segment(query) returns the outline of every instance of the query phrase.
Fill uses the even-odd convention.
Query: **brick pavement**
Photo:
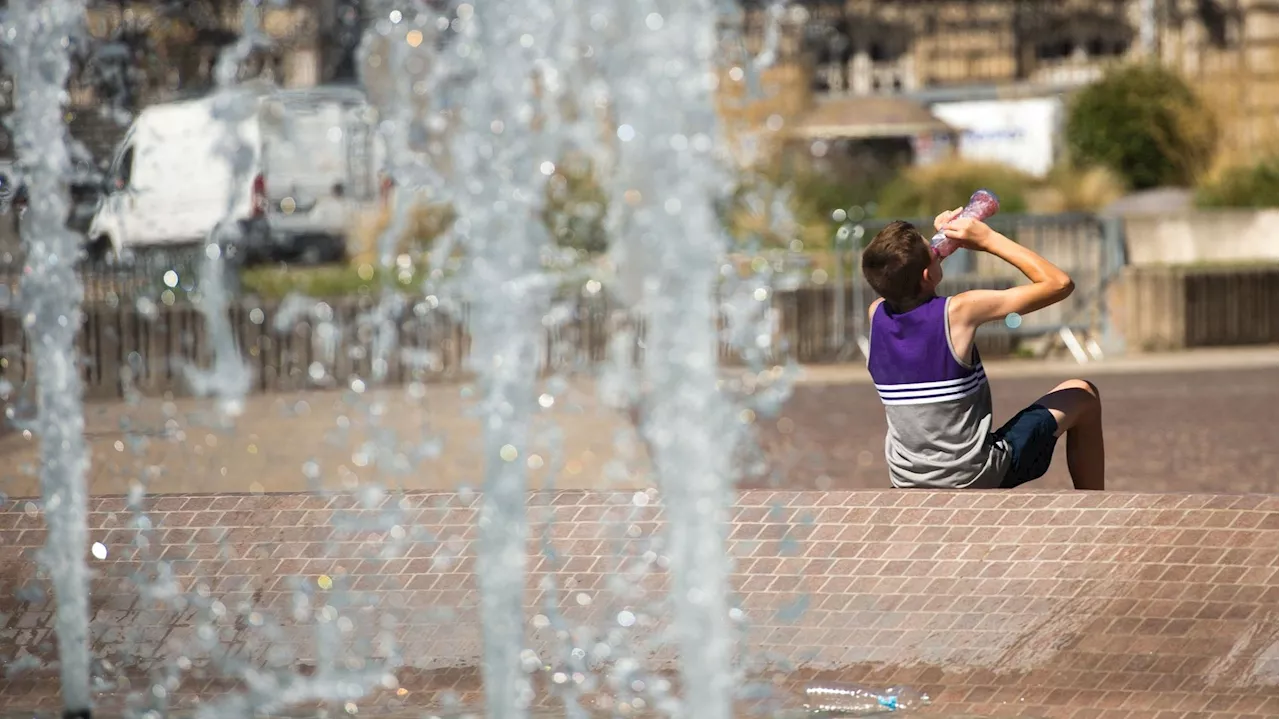
[[[415,400],[399,389],[354,394],[329,391],[250,397],[245,414],[230,428],[211,427],[210,401],[145,399],[138,405],[91,403],[85,413],[92,451],[91,488],[95,494],[124,494],[134,480],[146,477],[152,492],[304,491],[317,484],[339,487],[379,476],[378,467],[393,467],[381,480],[410,489],[449,489],[479,485],[483,470],[478,419],[470,415],[476,404],[464,385],[436,384]],[[1093,377],[1104,394],[1110,487],[1125,491],[1277,492],[1278,385],[1274,349],[1260,351],[1192,353],[1087,366],[990,363],[998,421],[1003,420],[1061,380],[1079,373]],[[888,484],[883,457],[884,413],[861,368],[829,366],[811,368],[778,418],[759,419],[760,440],[767,453],[769,473],[747,479],[744,486],[802,489],[872,489]],[[532,475],[534,486],[542,486],[551,475],[553,454],[563,460],[554,480],[560,488],[643,487],[649,484],[642,450],[627,471],[604,476],[611,460],[620,458],[614,441],[631,427],[625,416],[600,406],[590,381],[569,382],[538,422],[543,440],[533,451],[543,463]],[[0,440],[0,491],[13,497],[37,494],[35,443],[15,433]],[[1061,447],[1049,476],[1031,488],[1069,489]],[[362,449],[368,440],[393,436],[392,458]],[[303,471],[309,461],[317,463],[318,479],[313,483]],[[436,447],[418,447],[427,437],[435,437]],[[125,427],[141,436],[129,440]]]
[[[790,689],[815,676],[916,683],[941,693],[940,712],[995,716],[1142,719],[1273,716],[1276,703],[1276,510],[1274,497],[1224,496],[1220,493],[1276,492],[1277,381],[1274,365],[1252,360],[1210,369],[1184,358],[1181,365],[1094,367],[1107,407],[1112,488],[1148,491],[1212,491],[1221,496],[1085,495],[1042,493],[748,493],[742,497],[733,543],[740,567],[735,579],[756,616],[772,617],[752,640],[779,657],[799,651],[808,664],[793,672],[764,667],[757,677]],[[245,598],[279,615],[289,581],[342,576],[380,596],[377,607],[411,607],[411,641],[443,640],[445,648],[420,646],[398,680],[407,694],[383,693],[360,710],[380,717],[441,704],[451,691],[467,703],[478,700],[479,680],[468,659],[451,669],[422,664],[421,657],[476,656],[471,610],[466,508],[433,511],[422,494],[405,526],[444,526],[428,554],[406,556],[404,566],[350,556],[370,548],[369,536],[332,542],[330,499],[251,493],[308,489],[302,466],[316,459],[323,484],[334,487],[372,476],[378,457],[362,455],[363,441],[391,430],[408,446],[429,433],[442,435],[440,450],[397,480],[407,488],[446,489],[478,481],[478,427],[465,386],[435,385],[416,403],[397,390],[365,394],[383,407],[369,416],[353,410],[348,397],[333,392],[256,398],[233,428],[210,429],[200,400],[146,401],[137,406],[93,405],[87,414],[95,462],[94,493],[117,494],[153,465],[152,492],[241,492],[226,497],[155,497],[148,500],[158,522],[153,547],[180,568],[181,583],[203,576],[234,611]],[[857,368],[823,367],[799,384],[781,416],[760,424],[775,476],[751,479],[756,486],[840,488],[883,487],[881,408]],[[96,499],[93,521],[112,552],[95,589],[99,629],[128,644],[166,641],[194,630],[189,614],[175,625],[118,583],[136,565],[117,498]],[[561,426],[566,449],[560,487],[597,487],[626,420],[598,406],[590,383],[578,382],[559,392],[543,427]],[[576,591],[597,592],[603,540],[591,534],[596,509],[571,521],[557,505],[557,540],[567,565],[541,569]],[[0,602],[8,602],[30,568],[20,556],[43,541],[38,515],[27,517],[25,502],[10,502],[0,516]],[[991,367],[999,415],[1007,415],[1078,367]],[[15,496],[34,493],[34,444],[16,435],[0,440],[0,490]],[[0,606],[0,647],[48,643],[47,609]],[[0,707],[56,707],[56,686],[25,674],[0,686]],[[218,694],[232,685],[213,677],[184,681],[176,697]],[[293,628],[278,641],[304,659],[314,633]],[[565,606],[566,614],[590,625],[600,604]],[[642,460],[615,487],[647,485]],[[141,452],[128,445],[123,421],[147,438]],[[929,596],[961,603],[928,616]],[[1041,488],[1067,487],[1060,463]],[[911,554],[921,541],[936,549],[927,560]],[[646,538],[656,526],[644,519],[634,524]],[[432,551],[460,557],[441,567]],[[933,660],[910,659],[925,646]],[[1010,669],[1023,660],[1044,668]]]
[[[793,703],[798,686],[815,678],[913,685],[934,695],[933,715],[967,714],[1070,719],[1273,718],[1277,701],[1277,497],[1265,496],[996,492],[753,492],[737,497],[729,543],[747,676],[779,688],[779,701]],[[146,671],[187,656],[193,667],[164,694],[171,706],[188,706],[194,695],[215,700],[236,687],[240,664],[209,662],[214,656],[316,671],[326,663],[386,657],[386,646],[373,641],[384,630],[404,653],[396,691],[357,701],[361,714],[478,701],[480,644],[473,553],[477,496],[413,493],[359,509],[351,498],[306,495],[168,496],[149,498],[145,547],[121,497],[92,500],[92,538],[107,547],[106,560],[94,561],[95,648],[104,678],[130,681],[102,698],[104,711],[119,710],[130,691],[154,698]],[[530,545],[531,574],[525,599],[529,645],[552,668],[534,671],[540,708],[561,701],[549,677],[566,640],[545,617],[558,614],[579,631],[571,644],[592,650],[584,675],[606,683],[621,657],[636,656],[650,667],[670,667],[674,650],[662,631],[668,624],[660,506],[625,493],[567,492],[540,499],[530,518],[548,525],[554,556]],[[15,594],[33,575],[31,554],[44,540],[43,518],[27,502],[7,502],[0,514],[0,662],[8,665],[16,652],[50,659],[51,607],[38,593]],[[0,677],[0,709],[56,708],[56,685],[47,667]],[[156,571],[155,557],[166,560],[186,608],[140,598],[131,578]],[[651,707],[659,692],[643,687],[610,691],[614,704],[641,698]],[[600,710],[604,699],[588,690],[582,700]],[[389,508],[394,527],[371,523]]]
[[[1278,379],[1276,366],[1263,367],[1152,372],[1089,373],[1089,368],[1065,367],[1056,377],[990,373],[997,424],[1004,421],[1059,382],[1076,374],[1092,379],[1100,389],[1103,405],[1109,488],[1122,491],[1232,493],[1277,492],[1278,460]],[[755,478],[749,485],[828,489],[861,489],[885,486],[887,471],[883,458],[884,416],[878,398],[870,387],[845,375],[840,383],[808,383],[798,386],[781,419],[764,425],[762,441],[774,461],[772,475]],[[1071,489],[1064,458],[1065,442],[1060,442],[1049,474],[1028,489]]]
[[[409,489],[453,489],[481,484],[483,469],[480,426],[471,387],[459,384],[431,384],[416,398],[400,387],[361,393],[326,391],[250,396],[243,414],[228,425],[212,412],[212,401],[185,397],[169,401],[149,397],[132,406],[119,401],[86,404],[86,431],[91,452],[90,487],[93,494],[126,494],[133,482],[145,479],[150,492],[273,492],[348,487],[374,480]],[[623,415],[600,406],[589,383],[576,382],[557,392],[555,404],[543,411],[535,425],[534,465],[532,485],[543,486],[554,467],[556,486],[569,489],[600,486],[607,461],[616,456],[615,434],[631,427]],[[0,440],[0,491],[13,497],[38,496],[37,443],[17,432]],[[644,486],[645,477],[632,475],[618,486]],[[555,455],[563,460],[558,467],[552,460]]]

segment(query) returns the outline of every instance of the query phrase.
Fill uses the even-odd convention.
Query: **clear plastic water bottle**
[[[985,189],[979,189],[972,194],[967,204],[955,219],[964,218],[972,218],[980,221],[984,221],[998,212],[999,208],[999,200],[995,193]],[[957,250],[959,246],[955,240],[947,237],[943,231],[938,231],[931,240],[931,246],[934,252],[939,258],[944,259]]]
[[[821,682],[807,686],[805,690],[805,709],[808,713],[834,717],[863,717],[893,712],[914,710],[928,705],[930,701],[928,695],[909,687],[899,686],[880,688],[837,682]]]

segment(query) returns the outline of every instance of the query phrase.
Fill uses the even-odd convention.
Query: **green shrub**
[[[1092,212],[1105,207],[1124,196],[1127,188],[1123,179],[1112,169],[1097,165],[1086,167],[1080,167],[1068,161],[1055,165],[1034,191],[1028,194],[1028,212],[1035,214],[1051,214],[1069,212]]]
[[[1244,164],[1228,167],[1217,176],[1201,184],[1197,191],[1196,202],[1200,207],[1234,207],[1257,208],[1276,207],[1280,202],[1280,159],[1273,156],[1252,164]]]
[[[867,184],[845,181],[825,173],[805,163],[793,161],[757,168],[742,174],[729,196],[717,203],[717,213],[730,236],[740,245],[756,240],[763,249],[818,250],[829,248],[840,224],[832,216],[836,210],[871,206],[874,194]],[[784,236],[779,230],[777,217],[773,216],[773,204],[778,192],[787,192],[787,209],[790,213],[789,234]],[[794,239],[800,241],[799,247],[793,244]]]
[[[589,160],[579,155],[571,155],[558,164],[547,184],[542,220],[555,243],[560,246],[575,249],[588,255],[596,255],[609,249],[605,225],[608,206],[608,197]]]
[[[873,185],[867,180],[858,181],[842,180],[815,169],[794,173],[792,180],[794,213],[799,217],[803,217],[810,223],[828,224],[833,232],[840,223],[833,219],[833,213],[837,210],[849,210],[854,207],[861,207],[870,214],[875,208],[876,191]]]
[[[932,218],[941,211],[962,205],[976,189],[985,188],[995,193],[1000,199],[1000,213],[1005,214],[1025,212],[1028,206],[1026,193],[1035,183],[1035,179],[1015,168],[997,163],[954,160],[931,165],[907,168],[879,194],[876,216],[886,218]]]
[[[1189,86],[1176,73],[1155,65],[1135,64],[1119,67],[1078,92],[1070,103],[1065,130],[1067,150],[1073,160],[1082,164],[1097,164],[1116,170],[1134,190],[1163,186],[1192,186],[1211,161],[1216,143],[1214,117]]]
[[[295,292],[307,297],[324,298],[352,296],[362,294],[376,294],[392,283],[401,291],[411,293],[420,288],[423,275],[421,267],[412,267],[408,271],[396,270],[388,277],[381,269],[369,264],[354,265],[337,264],[311,267],[276,265],[247,268],[240,273],[240,286],[243,294],[267,300],[279,300]]]

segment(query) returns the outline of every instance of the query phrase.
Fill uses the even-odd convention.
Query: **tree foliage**
[[[878,199],[877,216],[887,218],[932,218],[941,211],[963,205],[975,190],[986,187],[1000,198],[1000,212],[1004,214],[1026,212],[1028,205],[1026,192],[1035,185],[1034,179],[1015,168],[998,163],[952,160],[936,164],[907,168],[881,192]]]
[[[557,165],[546,186],[546,194],[541,218],[554,241],[559,246],[575,249],[588,255],[600,254],[608,249],[608,239],[605,225],[608,206],[608,197],[590,161],[578,155],[570,155]]]
[[[1156,65],[1134,64],[1117,68],[1078,93],[1070,104],[1066,126],[1066,148],[1074,161],[1105,166],[1118,172],[1134,190],[1165,186],[1192,186],[1211,161],[1216,143],[1214,117],[1190,86],[1176,73]]]
[[[1203,183],[1198,189],[1196,197],[1197,204],[1203,207],[1230,207],[1261,208],[1276,207],[1280,202],[1280,162],[1275,155],[1250,164],[1241,164],[1226,168],[1218,175]]]

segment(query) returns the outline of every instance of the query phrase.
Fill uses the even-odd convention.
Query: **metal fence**
[[[144,255],[130,256],[123,259],[99,262],[81,261],[76,270],[84,293],[83,297],[86,304],[129,302],[143,297],[157,301],[164,301],[166,290],[173,296],[171,302],[181,302],[196,286],[200,257],[198,251],[189,249],[171,251],[151,251]],[[25,271],[21,251],[0,252],[0,297],[7,297],[11,303],[16,303],[21,294],[21,281]]]
[[[1124,280],[1113,294],[1112,305],[1117,323],[1129,347],[1141,351],[1162,351],[1222,345],[1273,344],[1280,340],[1280,270],[1272,263],[1268,266],[1182,267],[1132,267],[1125,270]]]
[[[997,215],[988,222],[995,229],[1061,267],[1073,280],[1077,289],[1067,300],[1027,316],[1010,316],[1003,325],[989,325],[980,331],[984,335],[1005,334],[1014,340],[1038,339],[1037,350],[1047,352],[1059,339],[1070,345],[1074,336],[1082,345],[1096,345],[1095,354],[1114,344],[1107,289],[1120,277],[1126,262],[1122,221],[1081,213],[1046,216],[1030,215]],[[835,301],[845,309],[833,311],[831,338],[837,346],[833,353],[841,359],[864,354],[862,347],[869,333],[866,309],[876,294],[860,276],[860,246],[853,246],[835,253],[833,274],[850,278],[844,298],[838,291]],[[951,294],[974,288],[1001,289],[1028,282],[1015,267],[992,255],[961,250],[945,260],[942,293]],[[887,222],[865,222],[860,225],[861,245],[869,241]],[[932,218],[911,220],[926,236],[932,230]]]
[[[276,392],[343,386],[358,377],[367,384],[446,380],[468,375],[471,342],[468,309],[446,313],[424,298],[408,302],[386,315],[377,313],[378,299],[367,295],[326,302],[236,302],[228,311],[236,343],[252,374],[254,392]],[[86,397],[100,399],[120,398],[133,389],[145,395],[189,393],[190,372],[210,369],[214,355],[204,316],[190,303],[143,303],[88,304],[79,341]],[[545,330],[538,360],[542,372],[586,372],[609,357],[612,339],[623,329],[631,332],[629,362],[640,362],[644,351],[645,323],[600,293],[560,302],[560,322]],[[759,347],[769,359],[814,363],[841,359],[831,334],[837,287],[828,285],[776,293],[765,325],[770,329],[769,347]],[[20,387],[38,379],[19,312],[0,312],[0,378]],[[730,365],[742,361],[742,352],[725,331],[718,346],[721,361]],[[984,351],[996,353],[1010,349],[1008,333],[982,338]]]
[[[188,371],[209,366],[212,356],[202,316],[185,298],[196,287],[197,255],[182,252],[109,265],[85,265],[80,269],[86,292],[85,323],[80,342],[87,393],[94,397],[119,397],[131,386],[146,393],[183,392]],[[370,315],[377,298],[360,296],[315,303],[260,302],[240,296],[228,311],[238,344],[255,375],[257,391],[278,391],[330,385],[352,376],[374,376],[375,339]],[[996,228],[1064,268],[1075,280],[1078,289],[1067,301],[1024,318],[982,329],[978,346],[986,354],[1003,354],[1025,338],[1053,339],[1071,332],[1078,347],[1105,336],[1110,326],[1106,289],[1124,267],[1123,242],[1117,226],[1085,214],[1047,217],[1007,216],[992,220]],[[865,356],[866,309],[876,295],[859,275],[859,252],[851,248],[824,259],[829,270],[810,272],[807,285],[774,293],[769,317],[771,337],[765,354],[774,359],[790,358],[803,363],[846,361]],[[386,382],[447,377],[466,371],[469,346],[467,311],[447,314],[419,301],[409,301],[390,318],[397,338],[380,371]],[[563,301],[565,321],[547,330],[540,361],[545,370],[584,368],[605,359],[610,338],[623,326],[638,331],[636,359],[642,351],[643,326],[601,294]],[[1,269],[0,319],[0,374],[15,384],[32,380],[17,300],[21,270],[11,265]],[[952,293],[978,288],[1001,289],[1025,281],[1013,267],[993,256],[962,251],[947,259],[943,292]],[[739,350],[725,340],[719,350],[723,362],[739,361]],[[880,226],[864,223],[862,238],[867,241]]]

